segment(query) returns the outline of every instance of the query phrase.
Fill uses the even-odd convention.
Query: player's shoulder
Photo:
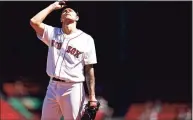
[[[81,31],[82,31],[82,33],[83,37],[84,37],[88,40],[94,40],[92,36],[92,35],[89,34],[82,30],[78,29]]]
[[[58,27],[47,24],[43,24],[46,26],[44,27],[51,30],[55,33],[53,34],[62,34],[61,27]]]

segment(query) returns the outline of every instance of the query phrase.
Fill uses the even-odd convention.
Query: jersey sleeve
[[[44,28],[44,32],[42,36],[41,36],[37,34],[38,39],[39,39],[45,43],[46,45],[50,46],[50,42],[51,44],[50,40],[51,41],[53,37],[55,32],[54,33],[55,29],[55,28],[49,25],[45,24],[43,25],[45,25]]]
[[[97,62],[96,52],[94,40],[92,37],[89,37],[88,42],[86,47],[87,47],[84,58],[84,61],[85,65],[92,64],[96,64]]]

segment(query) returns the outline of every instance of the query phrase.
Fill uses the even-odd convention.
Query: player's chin
[[[69,18],[71,17],[67,18],[66,17],[66,21],[69,21],[74,22],[75,21],[74,18]]]

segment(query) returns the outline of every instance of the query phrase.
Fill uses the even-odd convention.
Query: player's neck
[[[63,24],[62,27],[63,32],[68,35],[76,31],[77,31],[76,24],[74,22],[73,24],[69,24],[67,25]]]

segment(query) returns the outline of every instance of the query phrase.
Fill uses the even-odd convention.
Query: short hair
[[[62,13],[67,9],[69,8],[73,10],[74,11],[76,11],[74,12],[78,15],[76,16],[79,16],[79,13],[77,9],[69,7],[65,8],[62,10]]]

